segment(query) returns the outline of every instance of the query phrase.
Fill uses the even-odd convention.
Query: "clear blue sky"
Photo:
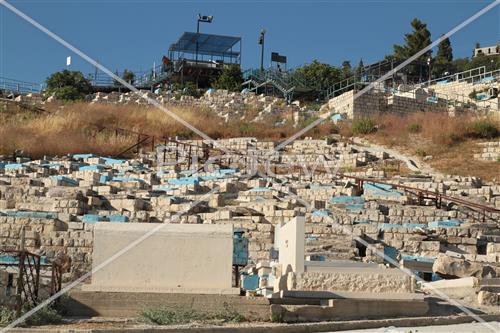
[[[168,47],[185,31],[194,31],[196,27],[196,14],[215,15],[213,24],[202,24],[202,32],[241,36],[243,40],[243,68],[258,67],[260,54],[257,42],[260,29],[266,28],[267,64],[271,50],[288,56],[289,65],[297,66],[316,59],[339,66],[343,60],[350,60],[354,67],[362,57],[366,64],[380,59],[392,51],[392,44],[403,44],[403,34],[411,30],[409,23],[414,16],[427,23],[434,40],[493,1],[491,0],[422,0],[418,1],[394,0],[376,1],[338,0],[257,0],[249,1],[229,0],[205,1],[137,0],[10,0],[12,4],[112,70],[128,68],[134,70],[151,68],[154,60],[159,62],[163,54],[167,54]],[[65,67],[66,56],[73,55],[72,69],[92,74],[94,69],[84,61],[0,5],[0,76],[41,83],[48,75]],[[486,45],[495,44],[500,38],[500,5],[454,35],[451,39],[455,57],[469,57],[476,41]]]

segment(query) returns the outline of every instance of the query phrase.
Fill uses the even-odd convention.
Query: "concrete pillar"
[[[278,241],[279,257],[279,262],[282,268],[282,275],[291,268],[292,272],[299,273],[304,272],[305,250],[305,217],[300,216],[294,218],[279,228],[279,237]]]

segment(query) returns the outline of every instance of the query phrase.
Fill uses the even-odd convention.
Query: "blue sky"
[[[12,4],[113,71],[117,69],[145,70],[152,67],[154,61],[159,62],[163,54],[167,54],[168,47],[182,32],[196,30],[196,17],[198,13],[215,16],[213,24],[202,24],[202,32],[241,36],[243,52],[242,59],[244,69],[258,66],[260,54],[257,42],[260,29],[267,28],[266,43],[267,65],[271,50],[288,56],[289,65],[296,66],[310,62],[314,59],[339,66],[343,60],[349,60],[355,66],[362,57],[365,64],[379,60],[392,51],[392,44],[403,44],[403,35],[411,29],[409,23],[414,16],[427,23],[434,40],[493,1],[469,0],[371,1],[337,0],[255,0],[251,1],[227,0],[205,1],[165,0],[10,0]],[[73,55],[72,69],[81,71],[86,74],[95,72],[93,67],[5,8],[0,5],[0,76],[34,82],[43,82],[48,75],[65,67],[66,56]],[[486,45],[495,44],[500,38],[500,5],[454,35],[451,39],[455,57],[469,57],[476,42]]]

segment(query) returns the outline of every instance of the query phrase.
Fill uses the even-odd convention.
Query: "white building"
[[[500,54],[500,42],[496,45],[485,47],[478,47],[474,49],[474,57],[476,57],[481,54],[488,56],[491,55],[496,55]]]

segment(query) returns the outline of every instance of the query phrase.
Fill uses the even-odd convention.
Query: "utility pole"
[[[199,46],[198,41],[200,30],[200,22],[208,23],[212,23],[214,17],[212,16],[210,16],[198,14],[197,24],[196,49],[195,54],[195,58],[196,64],[198,61],[198,50]]]
[[[430,56],[429,56],[427,60],[428,70],[428,86],[430,86],[431,76],[431,60],[432,60]]]
[[[261,46],[261,55],[260,70],[263,71],[264,69],[264,50],[265,38],[266,30],[264,29],[262,29],[260,33],[259,42],[259,43]]]

